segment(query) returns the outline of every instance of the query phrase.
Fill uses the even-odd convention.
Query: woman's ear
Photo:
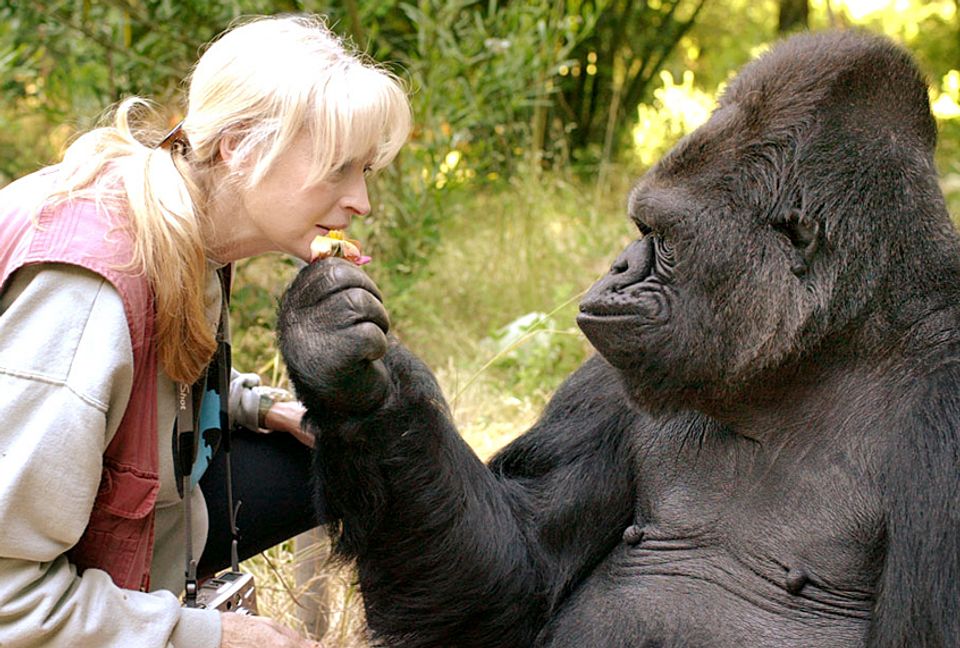
[[[240,142],[240,138],[236,133],[228,132],[221,137],[218,147],[220,159],[229,167],[232,167],[236,156],[236,152],[239,147]]]

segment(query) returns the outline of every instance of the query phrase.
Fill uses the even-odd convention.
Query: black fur
[[[371,631],[379,645],[405,647],[741,646],[886,647],[960,646],[960,260],[960,241],[947,215],[932,161],[936,134],[923,79],[907,53],[883,38],[848,32],[793,37],[746,67],[730,85],[709,122],[685,139],[639,182],[630,198],[630,215],[645,236],[632,243],[582,301],[580,325],[600,352],[563,383],[538,423],[484,466],[459,437],[430,371],[386,335],[387,321],[376,293],[343,261],[316,263],[298,276],[281,306],[281,348],[319,439],[315,460],[318,494],[342,556],[357,560]]]

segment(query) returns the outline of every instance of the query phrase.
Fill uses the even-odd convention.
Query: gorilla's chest
[[[580,645],[615,646],[863,646],[879,566],[873,558],[881,538],[876,489],[867,477],[872,470],[854,444],[813,443],[803,448],[767,447],[742,439],[709,437],[666,444],[661,437],[637,453],[636,524],[582,585],[544,635],[544,645],[561,646],[579,634]],[[590,622],[583,618],[583,610],[604,611]]]

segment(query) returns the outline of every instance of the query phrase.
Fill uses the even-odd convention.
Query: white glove
[[[254,373],[240,373],[233,369],[231,378],[228,402],[228,410],[232,421],[236,424],[253,431],[268,432],[264,427],[264,419],[267,412],[275,402],[293,400],[293,395],[288,391],[278,388],[260,386],[260,376]]]
[[[259,410],[260,406],[260,394],[255,390],[260,384],[260,377],[254,373],[240,373],[234,370],[231,376],[228,404],[228,409],[231,419],[235,424],[257,432],[260,428]]]

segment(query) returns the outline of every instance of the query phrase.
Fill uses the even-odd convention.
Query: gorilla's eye
[[[660,234],[657,234],[655,239],[658,261],[671,265],[675,262],[674,247],[670,241],[665,238]]]
[[[653,229],[649,225],[642,221],[635,219],[634,222],[640,233],[642,237],[647,236],[653,232]]]

